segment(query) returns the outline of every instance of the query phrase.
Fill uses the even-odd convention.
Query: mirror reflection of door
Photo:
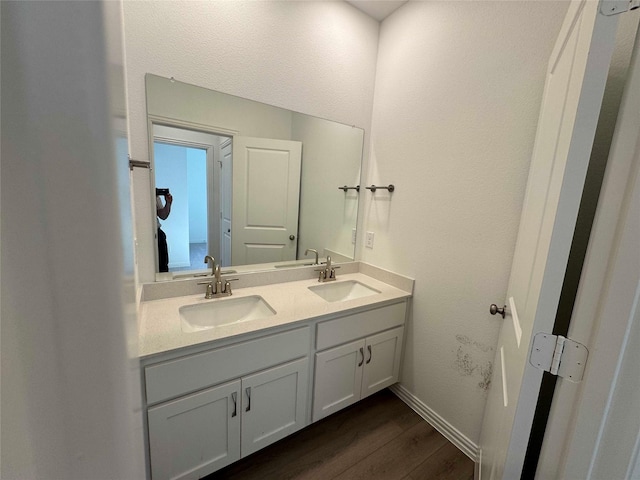
[[[207,247],[206,234],[206,224],[206,150],[190,146],[178,145],[154,141],[156,186],[162,189],[168,189],[174,199],[169,216],[165,219],[158,218],[158,225],[166,236],[167,250],[169,254],[169,270],[174,271],[191,268],[192,258],[205,251]],[[167,202],[166,197],[160,195],[161,206]]]
[[[295,260],[297,255],[301,170],[302,143],[298,141],[233,136],[233,161],[232,242],[232,265],[254,264]]]
[[[232,188],[232,141],[229,137],[221,144],[221,153],[219,162],[220,172],[219,190],[220,194],[220,244],[221,248],[220,263],[223,266],[231,266],[231,244]]]
[[[158,222],[166,236],[169,255],[169,272],[203,270],[207,268],[203,262],[205,255],[212,255],[221,266],[242,265],[295,260],[297,256],[302,144],[298,141],[211,134],[184,128],[153,124],[153,153],[156,188],[168,188],[174,198],[169,217]]]
[[[155,188],[168,188],[173,198],[170,215],[166,220],[157,219],[166,236],[169,256],[169,272],[200,270],[204,268],[203,260],[205,255],[212,255],[218,260],[220,258],[222,205],[221,192],[225,183],[219,167],[217,172],[215,166],[223,156],[220,150],[221,144],[231,142],[228,137],[179,128],[157,125],[153,125],[154,140],[153,149],[155,180]],[[226,191],[230,191],[230,179],[227,183]],[[226,162],[231,166],[230,152]],[[160,196],[162,205],[165,199]]]

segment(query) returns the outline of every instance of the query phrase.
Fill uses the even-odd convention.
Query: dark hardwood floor
[[[283,480],[287,479],[348,480],[358,479],[375,480],[423,480],[430,479],[473,480],[474,463],[388,390],[384,390],[344,410],[314,424],[281,441],[206,477],[206,480],[230,479]]]

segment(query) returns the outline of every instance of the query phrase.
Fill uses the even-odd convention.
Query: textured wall
[[[472,441],[478,442],[487,388],[500,321],[488,313],[489,304],[504,301],[539,110],[547,60],[567,8],[564,2],[482,2],[409,2],[384,21],[381,26],[371,138],[368,183],[397,185],[391,196],[384,192],[366,193],[365,229],[375,232],[374,250],[362,249],[363,260],[416,278],[412,318],[408,329],[402,380],[405,387]]]
[[[144,73],[152,73],[282,107],[362,127],[369,131],[372,107],[379,23],[345,2],[225,1],[152,1],[148,2],[124,2],[124,21],[131,156],[136,159],[148,159],[144,80]],[[148,251],[153,252],[152,217],[149,202],[150,195],[139,188],[145,186],[144,172],[137,171],[134,178],[139,278],[143,281],[153,280],[153,253],[150,262]]]

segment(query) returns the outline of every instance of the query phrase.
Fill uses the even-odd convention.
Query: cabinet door
[[[158,405],[148,409],[148,420],[151,472],[153,480],[174,479],[197,479],[227,465],[240,458],[240,381],[239,380]]]
[[[242,429],[241,440],[242,444],[241,453],[244,457],[274,442],[281,439],[305,426],[307,414],[308,382],[308,357],[307,357],[242,378]]]
[[[398,382],[401,353],[403,334],[404,327],[394,329],[366,338],[365,354],[366,358],[364,368],[362,384],[362,399],[397,382]]]
[[[313,415],[314,422],[360,400],[360,396],[364,358],[365,341],[362,339],[334,348],[316,354],[316,366],[314,390]]]

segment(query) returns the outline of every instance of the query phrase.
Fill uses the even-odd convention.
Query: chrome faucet
[[[212,276],[214,277],[214,281],[203,282],[199,282],[198,285],[207,285],[205,294],[205,298],[207,299],[230,296],[232,295],[232,291],[230,282],[238,279],[225,279],[223,284],[223,280],[221,277],[220,265],[215,263],[215,259],[208,255],[205,258],[205,263],[211,261],[212,267]]]
[[[214,276],[215,272],[215,261],[214,257],[210,256],[211,255],[206,255],[204,258],[204,263],[207,264],[210,262],[211,262],[211,276]]]
[[[220,265],[216,264],[214,268],[215,286],[215,290],[214,295],[223,292],[222,282],[221,278],[221,274]]]
[[[339,266],[333,268],[331,261],[331,257],[327,255],[326,265],[325,263],[325,268],[314,270],[320,272],[318,280],[320,282],[325,282],[332,281],[336,280],[336,276],[335,269],[340,268]]]
[[[315,254],[315,261],[314,265],[319,265],[319,260],[318,251],[315,249],[306,249],[305,252],[305,256],[309,254],[309,252],[311,252]]]

